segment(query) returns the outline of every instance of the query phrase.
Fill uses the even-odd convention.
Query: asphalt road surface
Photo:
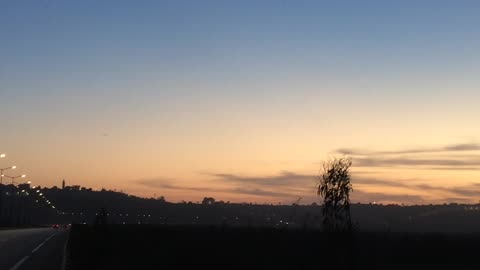
[[[0,270],[50,270],[60,270],[62,267],[62,263],[68,232],[66,229],[41,228],[33,228],[29,229],[0,230]]]

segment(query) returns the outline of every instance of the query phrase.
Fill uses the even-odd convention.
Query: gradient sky
[[[291,203],[302,195],[304,203],[318,201],[314,188],[320,162],[333,156],[347,154],[353,157],[353,201],[412,204],[416,203],[477,202],[480,194],[480,124],[480,81],[480,3],[476,1],[47,1],[0,1],[0,150],[9,156],[0,160],[1,167],[18,165],[17,173],[26,173],[34,184],[59,186],[64,177],[69,184],[120,190],[145,197],[164,195],[170,201],[198,201],[205,196],[236,202]]]

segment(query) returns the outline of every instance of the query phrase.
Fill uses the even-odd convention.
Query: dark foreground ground
[[[480,234],[462,235],[382,233],[373,233],[357,232],[352,236],[326,235],[317,231],[276,229],[235,228],[179,226],[115,225],[100,227],[77,225],[72,228],[68,245],[67,269],[225,269],[327,269],[333,267],[339,269],[480,269],[480,257],[478,253],[480,242]]]

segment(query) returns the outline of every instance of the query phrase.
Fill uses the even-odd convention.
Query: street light
[[[9,167],[0,169],[0,184],[3,184],[3,178],[5,175],[3,173],[4,170],[7,170],[12,169],[12,170],[16,169],[16,166],[11,166]]]
[[[13,176],[3,175],[3,176],[11,179],[12,183],[13,184],[14,184],[14,180],[18,178],[25,178],[26,176],[24,173],[23,175]]]
[[[0,154],[0,158],[5,158],[6,156],[6,154]]]

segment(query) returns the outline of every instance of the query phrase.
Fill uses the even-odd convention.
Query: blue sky
[[[480,113],[477,109],[480,36],[480,3],[475,1],[49,1],[0,1],[0,8],[0,111],[2,127],[0,138],[5,142],[4,151],[17,153],[17,159],[32,171],[41,183],[50,184],[57,178],[69,177],[80,183],[93,185],[99,177],[104,185],[119,186],[138,194],[144,192],[134,184],[137,177],[144,179],[181,178],[187,184],[197,182],[212,185],[199,171],[266,176],[289,170],[304,175],[317,170],[310,166],[336,149],[346,147],[394,150],[406,147],[438,147],[475,141],[480,130],[473,124]],[[194,165],[181,167],[182,162]],[[61,169],[50,164],[61,164]]]

